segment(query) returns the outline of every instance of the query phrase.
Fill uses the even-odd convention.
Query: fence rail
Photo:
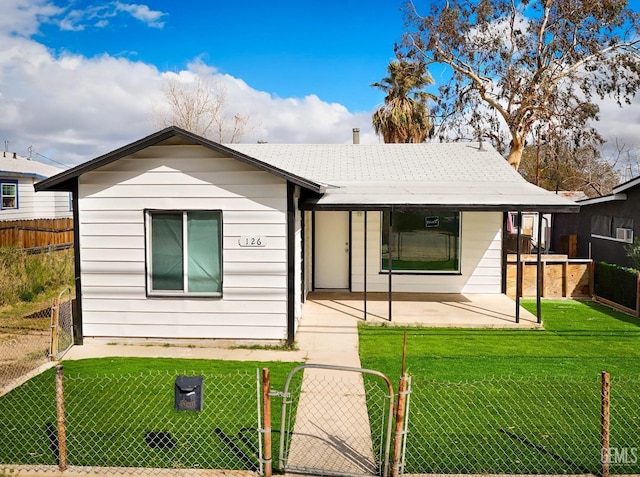
[[[28,249],[34,248],[72,244],[74,240],[73,235],[73,219],[69,218],[59,218],[55,219],[32,219],[26,220],[4,221],[0,222],[0,247],[16,247]]]

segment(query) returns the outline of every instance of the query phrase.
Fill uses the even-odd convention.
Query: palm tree
[[[380,89],[386,93],[384,104],[372,114],[372,123],[376,134],[382,136],[385,143],[420,143],[425,141],[432,129],[428,100],[435,99],[433,95],[422,90],[435,82],[427,70],[424,62],[412,61],[405,59],[392,60],[387,68],[388,75],[379,82],[374,83],[370,86]]]

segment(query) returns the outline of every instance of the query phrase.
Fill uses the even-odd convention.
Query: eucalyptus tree
[[[410,59],[446,65],[452,73],[451,81],[440,87],[440,104],[446,106],[454,119],[450,125],[462,124],[492,139],[497,146],[507,154],[507,159],[514,168],[518,169],[526,142],[534,129],[555,129],[559,124],[567,125],[595,138],[598,132],[592,127],[600,112],[595,100],[611,97],[621,105],[630,101],[640,85],[639,40],[639,17],[624,0],[449,0],[430,2],[430,10],[423,17],[412,2],[405,4],[407,30],[400,47]]]

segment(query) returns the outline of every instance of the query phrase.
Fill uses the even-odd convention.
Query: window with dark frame
[[[393,211],[391,216],[389,211],[383,212],[381,257],[382,271],[389,271],[389,219],[392,218],[391,248],[392,254],[392,262],[391,267],[394,272],[460,272],[460,213],[431,210],[420,211]]]
[[[149,295],[170,296],[182,295],[195,296],[220,296],[222,292],[222,213],[218,211],[147,211],[148,276],[147,285]]]
[[[598,215],[591,216],[591,235],[592,237],[629,243],[633,243],[633,234],[634,222],[633,218]]]

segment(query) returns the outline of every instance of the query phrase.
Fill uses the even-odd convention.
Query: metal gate
[[[73,344],[73,327],[72,304],[71,288],[64,288],[53,301],[51,309],[51,320],[50,357],[56,359],[60,359]]]
[[[388,476],[390,447],[393,417],[393,389],[388,377],[377,371],[359,368],[312,364],[306,364],[294,368],[287,378],[283,395],[279,461],[280,469],[285,472],[343,476]],[[302,370],[303,374],[301,380],[299,374]]]

